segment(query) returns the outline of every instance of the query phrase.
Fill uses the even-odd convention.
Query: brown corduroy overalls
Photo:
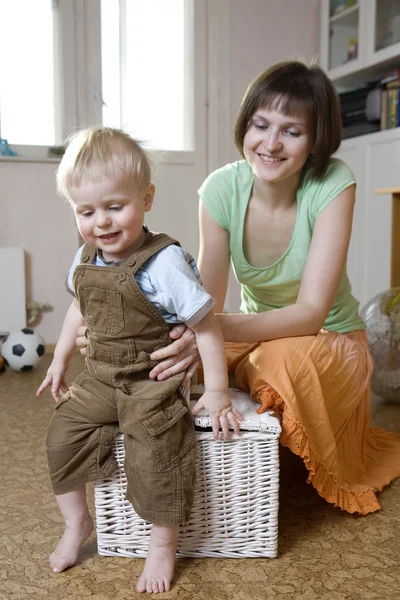
[[[109,476],[117,466],[111,448],[113,439],[121,430],[124,434],[125,446],[125,470],[128,482],[127,497],[142,518],[158,525],[177,525],[188,521],[192,505],[195,479],[195,461],[196,443],[193,423],[187,403],[178,389],[183,378],[183,373],[161,382],[149,379],[148,374],[156,363],[149,358],[150,353],[171,343],[169,327],[155,307],[148,301],[137,285],[134,275],[144,262],[163,247],[176,242],[164,234],[155,235],[148,231],[144,245],[118,266],[101,267],[93,265],[96,249],[85,244],[80,263],[74,273],[74,287],[87,328],[87,349],[86,368],[77,378],[58,404],[48,429],[46,443],[51,480],[55,494],[62,494],[74,490],[90,481]]]

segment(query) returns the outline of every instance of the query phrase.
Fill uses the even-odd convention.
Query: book
[[[386,85],[386,89],[400,88],[400,79],[398,79],[387,83]]]
[[[380,128],[381,130],[385,130],[387,129],[387,125],[388,103],[388,91],[387,89],[383,89],[381,93],[381,109]]]
[[[397,80],[400,80],[400,68],[396,68],[396,69],[389,73],[383,78],[380,81],[380,85],[384,85]]]
[[[398,89],[389,89],[388,92],[388,105],[387,124],[387,128],[390,129],[397,127],[398,111]]]

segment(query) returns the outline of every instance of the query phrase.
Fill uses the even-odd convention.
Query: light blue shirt
[[[176,245],[169,245],[158,252],[145,262],[135,275],[135,279],[141,291],[160,313],[167,323],[184,323],[190,327],[196,325],[212,309],[216,302],[203,288],[197,266],[194,259],[187,251]],[[70,293],[75,296],[73,288],[73,276],[75,269],[80,262],[83,245],[75,256],[67,278],[67,288]],[[97,266],[106,267],[113,263],[105,262],[97,252],[93,264]]]

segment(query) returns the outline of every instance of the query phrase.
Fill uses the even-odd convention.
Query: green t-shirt
[[[244,160],[229,164],[211,174],[205,181],[199,190],[199,194],[206,208],[215,221],[230,234],[230,253],[235,275],[241,286],[242,301],[240,311],[244,313],[256,313],[288,306],[296,302],[304,269],[310,246],[314,224],[317,216],[327,205],[345,189],[356,182],[353,174],[344,162],[338,159],[331,159],[327,172],[321,180],[315,180],[308,169],[304,172],[297,193],[297,215],[293,235],[289,246],[281,258],[269,267],[256,269],[247,262],[243,249],[243,236],[245,216],[254,181],[254,175],[249,164]],[[324,324],[325,329],[343,333],[366,328],[358,313],[359,303],[351,294],[351,285],[344,267],[337,293],[328,316]]]

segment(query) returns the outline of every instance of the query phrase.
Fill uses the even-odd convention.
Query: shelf
[[[355,13],[357,13],[359,9],[359,5],[357,4],[353,6],[343,10],[334,16],[330,17],[329,21],[331,24],[334,23],[340,22],[340,25],[349,25],[354,23],[357,16]]]
[[[331,16],[330,11],[331,7],[338,4],[329,0],[322,0],[321,21],[321,64],[327,71],[328,75],[340,93],[363,87],[383,77],[394,68],[400,67],[400,40],[375,51],[376,43],[382,44],[398,37],[400,10],[397,6],[400,0],[389,5],[391,0],[360,0],[353,6],[344,9],[338,13]],[[350,55],[358,54],[356,58],[348,60],[350,47]],[[393,26],[392,38],[386,32]]]
[[[375,79],[385,76],[391,69],[400,66],[400,54],[387,57],[382,53],[386,52],[382,49],[375,58],[376,62],[372,63],[368,66],[364,65],[361,60],[357,59],[330,70],[328,75],[339,91],[347,91],[364,86]]]
[[[374,193],[379,194],[400,194],[400,187],[398,188],[384,188],[376,189],[375,188]]]
[[[355,143],[365,146],[366,144],[383,142],[395,140],[400,140],[400,127],[395,127],[397,128],[382,130],[353,137],[342,140],[341,144],[340,149],[346,149],[346,147],[351,146]]]
[[[27,162],[32,163],[59,163],[62,157],[57,158],[55,157],[28,157],[19,155],[17,156],[4,156],[0,155],[0,162],[7,162],[16,163],[20,162],[27,163]]]
[[[342,86],[350,90],[358,86],[359,85],[354,86],[353,83],[356,78],[357,80],[357,74],[360,73],[360,78],[362,81],[364,70],[364,63],[359,57],[349,61],[329,70],[328,72],[328,76],[337,87]],[[342,89],[344,90],[339,91],[346,91],[346,89]]]

